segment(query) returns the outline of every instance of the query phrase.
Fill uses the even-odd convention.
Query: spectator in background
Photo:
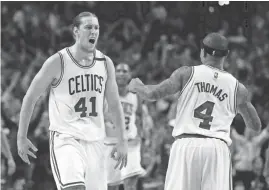
[[[256,158],[260,156],[261,152],[261,148],[265,141],[269,139],[269,127],[266,127],[257,137],[254,132],[247,128],[245,130],[245,135],[243,136],[238,134],[235,129],[232,130],[231,135],[233,140],[235,144],[235,146],[234,165],[235,171],[236,169],[235,181],[242,181],[244,185],[246,190],[249,190],[251,186],[251,182],[255,176],[253,172],[253,164]]]
[[[7,189],[10,190],[28,190],[26,186],[26,180],[22,173],[16,173],[15,177],[14,178],[13,188]]]
[[[3,131],[1,127],[1,146],[2,144],[1,150],[1,154],[3,154],[7,160],[8,172],[7,171],[8,176],[10,176],[14,173],[16,169],[16,165],[12,154],[10,148],[8,140],[5,133]]]
[[[163,35],[170,36],[174,33],[175,28],[171,23],[167,21],[167,12],[164,6],[160,5],[156,5],[152,10],[151,15],[152,13],[153,19],[153,20],[151,24],[150,23],[150,28],[147,35],[146,40],[142,49],[141,53],[143,58],[144,58],[147,56],[150,51],[152,51],[155,44],[157,42],[161,40],[161,36]]]
[[[264,176],[262,175],[263,171],[263,165],[264,167],[263,160],[262,161],[261,157],[256,157],[253,162],[254,179],[251,182],[251,186],[250,190],[266,190],[266,184]]]

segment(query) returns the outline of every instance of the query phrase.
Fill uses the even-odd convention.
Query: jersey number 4
[[[214,103],[210,101],[207,101],[201,105],[194,110],[194,117],[200,119],[204,121],[200,122],[199,127],[204,129],[208,129],[209,130],[211,126],[210,123],[211,121],[212,123],[213,118],[212,114],[215,103]],[[204,111],[205,109],[205,113],[201,113]]]
[[[86,98],[84,97],[80,98],[79,100],[74,107],[76,113],[77,112],[81,112],[80,117],[85,117],[87,116],[86,111],[87,111],[86,102]],[[96,97],[92,97],[88,100],[90,101],[92,105],[92,109],[90,113],[89,112],[89,116],[96,117],[98,115],[96,111]]]

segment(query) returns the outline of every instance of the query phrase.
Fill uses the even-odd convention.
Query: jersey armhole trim
[[[237,98],[238,84],[238,80],[236,80],[235,90],[234,97],[234,111],[236,115],[238,113],[237,106]]]
[[[58,52],[59,55],[61,60],[61,73],[60,77],[57,82],[56,84],[52,84],[52,87],[55,88],[61,83],[64,73],[64,63],[63,56],[61,52]]]
[[[107,64],[107,59],[105,55],[104,56],[103,61],[104,59],[104,64],[106,72],[107,77],[108,77],[108,73]]]
[[[106,96],[105,98],[106,92],[106,88],[108,77],[107,61],[107,59],[105,55],[103,53],[104,59],[104,65],[106,72],[107,79],[106,80],[105,85],[105,89],[103,97],[103,108],[105,104],[105,102]]]
[[[192,65],[191,69],[191,71],[192,69],[191,74],[187,82],[181,91],[178,96],[178,100],[179,99],[181,95],[192,79],[194,74],[194,69]]]
[[[106,59],[104,58],[94,58],[95,60],[100,61],[106,61]]]

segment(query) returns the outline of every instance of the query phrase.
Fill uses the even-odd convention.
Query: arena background
[[[1,2],[1,126],[8,137],[17,166],[16,172],[11,176],[7,176],[6,160],[2,156],[1,163],[1,185],[3,190],[55,190],[49,163],[48,127],[47,98],[45,93],[36,106],[29,129],[29,136],[38,148],[37,159],[32,161],[30,166],[24,164],[17,154],[16,143],[16,137],[21,103],[32,79],[47,58],[65,46],[70,46],[73,42],[71,27],[73,17],[83,11],[90,11],[98,15],[100,26],[100,35],[98,48],[113,59],[115,64],[126,62],[131,66],[134,77],[139,77],[147,84],[154,84],[166,78],[177,68],[184,65],[200,65],[199,56],[200,40],[209,32],[219,32],[229,38],[231,51],[224,68],[240,80],[251,92],[252,101],[256,108],[261,119],[263,130],[269,122],[269,6],[269,2],[229,2],[225,4],[220,2],[104,2],[84,1],[86,2]],[[145,127],[143,134],[142,163],[148,172],[146,176],[140,179],[138,189],[163,189],[163,181],[167,166],[170,145],[173,141],[171,134],[171,121],[174,117],[175,100],[172,96],[167,99],[152,103],[147,103],[150,117],[144,116]],[[263,142],[261,154],[253,159],[253,173],[251,189],[260,190],[269,189],[269,179],[267,182],[262,178],[264,158],[264,151],[268,144],[268,139]],[[239,134],[244,135],[245,125],[239,115],[234,121],[232,127]],[[237,180],[234,184],[236,190],[248,190],[243,187],[244,180]],[[232,147],[233,162],[240,160],[239,151]],[[237,174],[235,167],[233,172],[234,180]]]

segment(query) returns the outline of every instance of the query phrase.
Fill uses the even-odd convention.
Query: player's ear
[[[75,38],[78,34],[78,28],[79,27],[75,26],[73,28],[73,34]]]

